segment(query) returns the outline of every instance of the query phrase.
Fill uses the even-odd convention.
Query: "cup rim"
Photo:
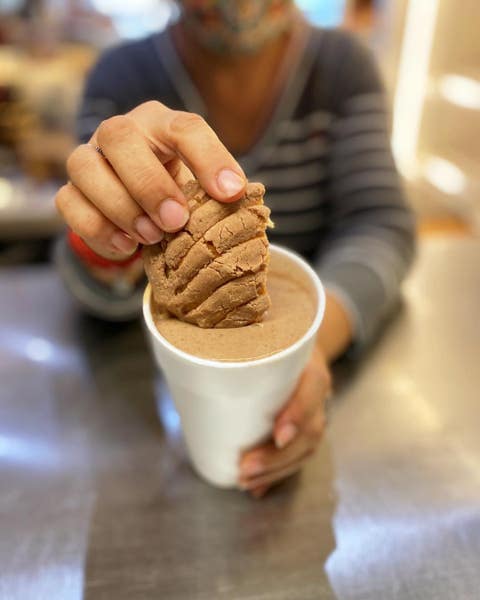
[[[143,297],[143,317],[151,336],[171,352],[181,359],[200,366],[206,366],[221,369],[236,369],[264,365],[275,362],[293,354],[313,336],[317,333],[324,316],[326,300],[324,288],[318,275],[301,255],[291,250],[275,244],[270,244],[270,250],[280,254],[292,260],[309,275],[317,293],[318,305],[315,316],[309,328],[296,342],[284,349],[262,358],[244,361],[225,361],[214,359],[202,358],[184,351],[176,347],[160,334],[153,320],[150,304],[151,296],[151,287],[149,282],[147,285]]]

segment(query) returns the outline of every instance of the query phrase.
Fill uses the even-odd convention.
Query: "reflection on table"
[[[479,388],[480,322],[477,313],[480,302],[479,240],[423,241],[418,262],[406,286],[405,305],[379,342],[357,366],[347,362],[338,365],[339,388],[332,406],[329,431],[319,452],[300,476],[292,478],[259,503],[239,492],[216,490],[198,479],[187,464],[176,413],[164,393],[147,348],[140,323],[123,326],[106,324],[80,316],[49,266],[5,269],[0,276],[0,566],[0,597],[15,600],[131,599],[264,600],[372,599],[473,600],[480,590],[480,487]]]

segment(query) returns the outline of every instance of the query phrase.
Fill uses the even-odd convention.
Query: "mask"
[[[294,7],[293,0],[182,0],[181,7],[185,23],[202,45],[222,54],[254,53],[266,43],[288,29],[292,21],[292,15]]]

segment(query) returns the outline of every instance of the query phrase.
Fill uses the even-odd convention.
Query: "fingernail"
[[[186,207],[182,205],[178,202],[172,199],[166,199],[161,204],[159,210],[159,215],[162,226],[166,231],[172,231],[180,229],[186,224],[189,218],[189,213]]]
[[[281,427],[278,433],[275,437],[275,443],[277,447],[281,449],[288,445],[296,436],[298,432],[297,428],[293,423],[288,423]]]
[[[245,188],[246,181],[245,181],[244,177],[233,171],[228,169],[222,169],[217,176],[217,182],[220,189],[225,193],[227,197],[231,197],[237,194]]]
[[[111,238],[111,244],[119,251],[123,253],[132,253],[136,248],[138,244],[129,236],[123,232],[115,232]]]
[[[261,487],[263,488],[256,489],[251,491],[251,494],[254,499],[259,499],[263,498],[267,491],[268,491],[268,487]]]
[[[149,243],[152,244],[159,242],[163,237],[163,233],[153,222],[150,218],[145,215],[143,215],[136,218],[134,224],[135,229],[141,237]]]
[[[240,470],[241,474],[241,477],[249,477],[262,474],[265,469],[264,465],[260,461],[256,460],[247,462],[242,465]]]

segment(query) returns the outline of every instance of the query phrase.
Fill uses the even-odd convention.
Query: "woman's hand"
[[[71,229],[83,238],[92,249],[106,258],[121,260],[131,255],[139,244],[153,244],[161,240],[164,231],[170,232],[179,230],[184,226],[189,216],[181,186],[195,174],[202,186],[211,196],[220,201],[229,202],[240,198],[246,186],[246,178],[241,168],[205,121],[199,115],[171,110],[157,101],[151,101],[139,106],[126,115],[116,116],[102,122],[88,143],[77,147],[68,159],[67,166],[70,182],[60,189],[56,197],[57,208]]]
[[[296,391],[276,419],[273,434],[275,440],[245,453],[241,460],[239,484],[242,489],[249,490],[254,497],[261,497],[273,485],[299,470],[316,449],[321,439],[325,425],[325,402],[331,391],[331,375],[325,356],[319,348],[315,348],[311,358],[302,375]]]

